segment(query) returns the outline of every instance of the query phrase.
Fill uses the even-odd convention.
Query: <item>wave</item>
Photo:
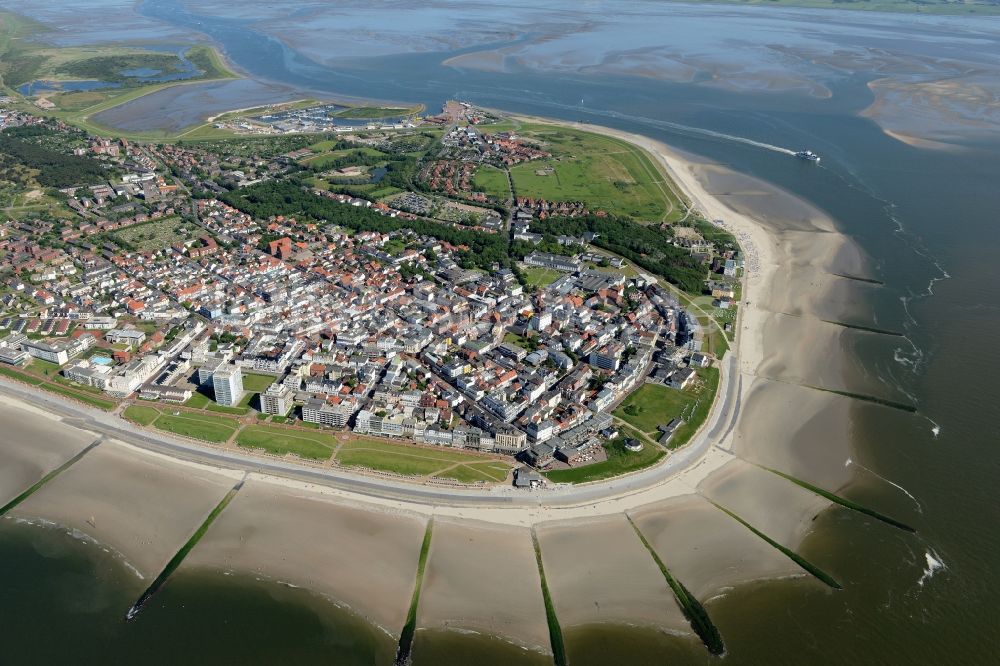
[[[918,580],[918,586],[923,587],[925,583],[929,580],[938,572],[943,570],[947,570],[947,567],[936,552],[929,548],[925,553],[926,568],[923,570],[922,574]]]
[[[890,480],[869,468],[848,458],[845,464],[845,467],[852,465],[852,464],[866,471],[886,483],[896,488],[902,492],[913,501],[916,506],[919,513],[922,513],[922,506],[918,499],[902,486]]]

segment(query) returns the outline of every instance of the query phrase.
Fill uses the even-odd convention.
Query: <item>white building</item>
[[[216,401],[219,405],[228,406],[235,406],[242,400],[244,393],[242,371],[238,366],[225,364],[219,367],[212,375],[212,382]]]
[[[261,407],[263,413],[285,416],[291,408],[292,389],[286,385],[274,382],[260,395]]]

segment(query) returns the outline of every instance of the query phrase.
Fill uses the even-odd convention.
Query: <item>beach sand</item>
[[[741,460],[733,460],[727,466],[704,481],[699,488],[703,496],[732,512],[778,543],[794,550],[809,531],[813,517],[831,504],[828,500],[805,489],[784,478]]]
[[[185,560],[181,569],[208,569],[242,572],[310,589],[353,611],[395,637],[402,630],[412,593],[425,524],[424,518],[408,514],[360,507],[317,494],[251,477]]]
[[[152,457],[111,440],[105,440],[80,460],[37,491],[11,512],[14,517],[32,521],[40,519],[80,532],[113,549],[147,580],[154,579],[232,487],[232,479],[207,470]]]
[[[662,573],[624,515],[619,515],[589,520],[561,521],[539,525],[536,529],[548,585],[562,628],[595,623],[615,623],[653,627],[675,634],[688,634],[692,631]]]
[[[499,637],[532,650],[549,653],[551,648],[535,554],[530,530],[468,520],[436,519],[423,584],[417,618],[417,628],[473,631]]]
[[[704,603],[736,585],[761,579],[808,575],[799,566],[734,520],[702,498],[691,495],[643,507],[631,513],[632,518],[673,576],[683,584],[695,597]]]
[[[98,438],[96,434],[63,424],[55,419],[28,415],[15,404],[0,404],[0,421],[3,425],[3,436],[0,442],[0,507],[10,501],[39,481],[47,474],[69,460]]]

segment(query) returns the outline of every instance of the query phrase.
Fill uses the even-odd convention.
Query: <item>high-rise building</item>
[[[291,407],[292,389],[286,385],[274,381],[260,396],[262,413],[285,416]]]
[[[216,401],[219,405],[228,406],[236,406],[242,400],[244,392],[241,369],[237,366],[226,364],[218,367],[212,375],[212,382]]]

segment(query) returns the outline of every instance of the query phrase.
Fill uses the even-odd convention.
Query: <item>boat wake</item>
[[[696,136],[712,138],[724,141],[740,143],[762,149],[790,156],[796,156],[798,151],[749,138],[664,120],[623,113],[617,111],[592,108],[579,105],[566,104],[553,101],[544,101],[543,105],[564,110],[583,112],[589,115],[625,120],[639,124],[657,128],[670,130],[691,136]]]

